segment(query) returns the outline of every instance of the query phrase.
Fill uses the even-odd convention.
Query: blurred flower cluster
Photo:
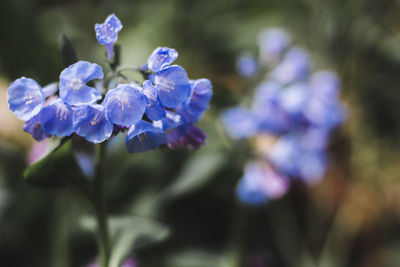
[[[291,35],[281,28],[266,28],[258,35],[259,55],[258,60],[246,51],[238,60],[237,67],[240,74],[245,77],[261,78],[256,88],[251,109],[239,107],[232,108],[225,111],[222,116],[224,125],[231,137],[239,139],[251,139],[254,146],[255,158],[246,164],[243,176],[238,185],[238,198],[246,203],[257,204],[265,203],[269,199],[278,198],[287,192],[291,179],[300,179],[307,183],[312,183],[321,179],[327,168],[327,154],[326,150],[332,130],[344,120],[344,109],[339,100],[340,81],[334,72],[326,70],[312,72],[312,63],[308,54],[303,48],[291,45]]]
[[[105,76],[102,67],[96,64],[85,61],[79,61],[69,66],[62,71],[59,77],[59,82],[42,87],[33,79],[23,77],[13,82],[8,88],[8,101],[10,108],[18,118],[25,121],[24,130],[29,133],[38,141],[54,136],[61,137],[67,137],[76,134],[93,143],[101,143],[122,131],[128,130],[126,141],[127,150],[132,153],[153,149],[164,144],[172,148],[186,145],[191,148],[198,148],[204,144],[206,136],[195,124],[208,108],[212,93],[212,85],[208,79],[190,80],[185,70],[181,66],[171,65],[179,55],[174,49],[163,47],[156,48],[143,67],[135,69],[143,74],[145,80],[141,83],[130,80],[112,65],[119,60],[115,60],[114,45],[118,37],[118,32],[123,28],[120,20],[113,14],[108,17],[103,24],[95,24],[95,31],[98,42],[106,47],[108,61],[111,67],[111,73]]]

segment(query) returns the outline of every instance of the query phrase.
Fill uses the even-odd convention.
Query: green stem
[[[96,217],[98,226],[98,242],[100,258],[100,267],[108,267],[110,257],[111,249],[109,241],[107,216],[105,203],[104,190],[104,173],[103,169],[105,165],[104,159],[107,145],[107,142],[104,142],[98,146],[100,146],[97,161],[96,171],[96,175],[93,184],[93,195],[92,200],[94,208],[96,213]]]

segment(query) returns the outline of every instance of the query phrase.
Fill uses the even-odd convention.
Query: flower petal
[[[73,119],[74,123],[75,132],[79,135],[83,137],[87,140],[93,143],[100,143],[110,138],[112,134],[113,130],[113,125],[106,116],[105,108],[100,105],[94,104],[92,105],[84,105],[78,106],[74,113]]]
[[[131,126],[128,132],[126,140],[126,145],[128,152],[133,153],[147,151],[155,148],[166,142],[165,134],[163,130],[146,121],[139,121],[139,122]]]
[[[61,99],[65,102],[71,105],[91,104],[101,99],[101,95],[98,90],[92,87],[86,85],[86,83],[94,79],[102,79],[103,75],[102,68],[97,64],[84,61],[80,61],[73,64],[65,69],[61,72],[60,77],[59,90]]]
[[[38,116],[40,123],[45,131],[50,134],[55,136],[62,137],[71,135],[74,131],[73,122],[73,112],[72,108],[65,104],[61,99],[57,99],[48,105],[44,107]]]
[[[108,118],[112,123],[124,126],[130,126],[135,123],[142,119],[142,117],[146,109],[147,103],[145,95],[142,92],[142,88],[138,85],[132,84],[128,85],[124,84],[107,92],[105,98],[104,103],[107,113]]]
[[[166,115],[166,111],[165,110],[161,104],[161,102],[158,96],[156,88],[153,85],[150,80],[146,80],[143,84],[143,92],[147,98],[148,100],[148,104],[145,112],[147,116],[150,120],[155,121],[163,119]]]
[[[186,71],[180,66],[175,65],[165,68],[156,74],[155,81],[155,86],[158,91],[160,99],[163,105],[169,108],[175,108],[184,103],[187,98],[190,94],[191,90],[189,80]]]
[[[8,102],[10,106],[10,110],[19,118],[26,121],[29,120],[39,113],[41,109],[45,102],[45,97],[41,87],[37,82],[32,79],[23,77],[18,79],[11,84],[8,89]]]
[[[175,61],[178,56],[178,54],[176,50],[171,48],[165,47],[159,47],[154,50],[150,56],[147,61],[147,67],[154,72],[158,72],[168,66]]]

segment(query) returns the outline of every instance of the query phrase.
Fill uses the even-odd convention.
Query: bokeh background
[[[29,185],[23,181],[22,175],[33,139],[22,131],[22,123],[9,111],[6,99],[8,83],[22,76],[31,77],[43,85],[56,81],[62,68],[59,47],[62,34],[66,34],[76,48],[79,59],[99,63],[104,62],[104,48],[96,43],[93,27],[111,13],[117,14],[124,26],[118,42],[122,48],[122,65],[140,66],[157,46],[174,47],[179,53],[178,64],[184,66],[191,78],[208,78],[212,81],[214,93],[210,109],[200,124],[208,136],[206,147],[198,151],[161,149],[141,154],[129,155],[122,149],[115,149],[108,162],[107,207],[111,215],[129,214],[137,218],[125,231],[135,236],[127,245],[131,255],[140,266],[197,267],[331,266],[348,267],[400,266],[400,74],[400,2],[396,0],[213,0],[124,0],[105,1],[95,0],[1,0],[0,6],[0,266],[13,267],[25,266],[44,267],[85,266],[96,257],[96,245],[89,216],[94,212],[85,199],[72,189],[58,189],[46,190]],[[311,53],[316,69],[329,68],[338,72],[342,81],[341,98],[348,111],[347,120],[335,133],[330,146],[330,168],[320,184],[309,187],[295,183],[286,196],[257,209],[242,205],[236,200],[235,189],[248,155],[243,144],[232,142],[223,132],[219,116],[222,109],[235,105],[251,94],[253,88],[236,73],[235,61],[243,50],[257,51],[256,34],[265,26],[282,26],[293,34],[295,42],[305,47]],[[156,221],[150,230],[139,218]]]

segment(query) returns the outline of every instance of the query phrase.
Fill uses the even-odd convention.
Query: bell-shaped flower
[[[45,131],[50,134],[55,136],[62,137],[71,135],[74,131],[73,122],[73,110],[69,105],[64,103],[61,99],[56,99],[44,107],[38,115],[40,123]]]
[[[174,62],[178,56],[178,52],[174,49],[166,47],[159,47],[154,50],[150,56],[147,61],[147,68],[154,72],[158,72],[160,71]]]
[[[268,158],[271,163],[281,172],[287,175],[292,176],[298,176],[298,168],[297,162],[302,153],[301,145],[298,139],[293,135],[282,135],[277,141],[270,149],[268,152]]]
[[[254,97],[253,102],[252,110],[257,121],[259,130],[263,132],[272,133],[276,134],[281,133],[287,130],[290,124],[290,119],[287,113],[281,108],[280,101],[282,86],[280,83],[272,82],[263,82],[256,88]]]
[[[247,78],[252,76],[255,75],[258,69],[258,65],[256,60],[252,54],[248,52],[243,52],[240,56],[236,63],[236,68],[239,74],[240,75]]]
[[[83,137],[90,142],[95,143],[100,143],[110,138],[113,132],[113,124],[108,120],[104,106],[96,104],[90,105],[83,105],[79,106],[75,109],[73,119],[75,131],[78,135]]]
[[[41,87],[37,82],[32,79],[23,77],[11,83],[8,89],[8,102],[11,110],[16,116],[22,120],[27,121],[31,119],[40,112],[45,102],[45,96]]]
[[[289,183],[286,177],[281,175],[274,170],[269,166],[265,164],[258,162],[248,162],[245,167],[244,174],[238,185],[237,193],[238,197],[242,202],[254,205],[263,204],[269,199],[275,199],[283,196],[287,192],[289,187]]]
[[[166,137],[164,131],[160,128],[155,126],[151,123],[146,121],[141,120],[129,128],[126,140],[126,145],[128,152],[133,153],[147,151],[155,148],[161,145],[166,143]]]
[[[183,128],[184,127],[180,126],[177,128],[171,129],[175,134],[174,138],[172,138],[171,133],[170,135],[168,134],[172,131],[167,131],[166,136],[167,134],[167,146],[170,148],[174,149],[185,146],[189,148],[190,149],[198,149],[202,147],[205,143],[206,135],[201,129],[195,126],[191,127],[189,130],[185,130],[186,133],[184,134]],[[178,136],[177,133],[181,133]]]
[[[227,110],[223,112],[222,117],[223,123],[229,134],[233,138],[247,138],[252,136],[257,133],[258,127],[258,123],[257,119],[255,115],[252,111],[237,107],[239,108],[232,108]]]
[[[186,99],[190,96],[191,88],[189,80],[186,72],[182,67],[175,65],[164,68],[156,74],[154,83],[158,91],[159,97],[162,103],[166,107],[171,108],[175,108],[179,106],[184,103]]]
[[[107,92],[104,101],[104,105],[106,109],[108,119],[113,123],[119,125],[128,127],[137,122],[140,121],[146,109],[147,101],[145,96],[142,91],[142,88],[138,85],[133,83],[131,84],[123,84]]]
[[[150,80],[147,80],[143,82],[143,92],[146,97],[148,101],[148,103],[145,112],[147,116],[150,120],[155,121],[163,119],[166,115],[166,112],[162,105],[160,100],[158,96],[157,89],[155,88]]]
[[[99,65],[85,61],[80,61],[71,65],[62,71],[60,75],[59,89],[60,97],[63,101],[70,105],[91,104],[101,99],[101,95],[97,89],[86,85],[86,83],[92,80],[97,79],[103,79],[103,73],[102,69]]]
[[[191,87],[191,96],[188,104],[178,108],[177,111],[181,110],[186,113],[190,113],[191,119],[186,118],[190,123],[195,123],[201,118],[204,113],[209,107],[209,103],[213,94],[211,82],[207,79],[197,79],[199,80],[190,81]]]
[[[311,97],[308,102],[305,108],[304,113],[306,119],[312,124],[318,127],[324,127],[328,129],[332,129],[342,122],[345,118],[345,111],[343,107],[339,101],[325,101],[317,97]]]
[[[324,151],[304,151],[298,159],[297,163],[298,167],[298,175],[304,182],[309,183],[313,183],[317,182],[321,180],[326,170],[327,161]]]
[[[322,100],[327,102],[338,101],[338,98],[340,86],[340,81],[338,77],[333,71],[318,71],[311,75],[310,83],[311,85],[312,94]]]
[[[281,82],[285,83],[289,83],[294,81],[299,80],[305,79],[308,75],[310,70],[310,64],[308,55],[306,51],[301,48],[296,47],[289,50],[283,59],[276,68],[272,71],[271,76],[275,79]]]
[[[167,110],[166,112],[166,116],[161,120],[155,121],[153,123],[155,126],[164,130],[167,130],[172,128],[176,128],[181,125],[184,124],[184,120],[182,116],[171,111]]]
[[[38,116],[34,116],[34,117],[27,121],[26,122],[23,128],[24,131],[32,135],[33,138],[37,141],[41,141],[47,138],[51,137],[51,135],[46,132],[45,132],[40,123]]]
[[[304,82],[297,82],[299,83],[294,83],[282,90],[280,95],[279,104],[282,110],[287,114],[294,120],[299,120],[302,115],[304,110],[307,106],[310,94],[310,90],[308,84]]]
[[[283,53],[288,47],[291,41],[290,34],[286,30],[279,28],[266,28],[260,32],[257,38],[258,43],[260,52],[260,56],[263,61],[270,62],[279,59]]]
[[[107,56],[110,60],[114,58],[114,51],[113,47],[118,38],[118,34],[119,32],[122,28],[123,27],[121,21],[114,15],[116,14],[112,14],[108,16],[103,24],[95,24],[95,28],[96,36],[97,39],[100,44],[105,46],[107,50]]]

